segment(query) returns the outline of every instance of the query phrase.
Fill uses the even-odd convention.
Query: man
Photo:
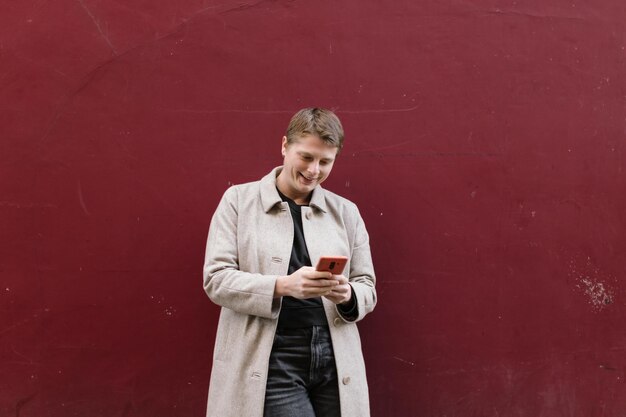
[[[204,288],[211,300],[222,307],[217,331],[207,410],[207,417],[369,417],[368,390],[358,330],[355,323],[372,311],[376,303],[375,280],[367,232],[357,208],[353,203],[319,186],[329,175],[343,144],[343,129],[337,116],[330,110],[308,107],[295,114],[282,141],[283,166],[274,169],[260,181],[234,186],[226,191],[211,221],[204,265]],[[313,267],[322,256],[347,256],[348,262],[342,275],[316,271]]]

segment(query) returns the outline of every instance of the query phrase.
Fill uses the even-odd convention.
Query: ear
[[[281,152],[283,157],[286,156],[286,152],[288,145],[287,137],[285,136],[284,135],[282,139]]]

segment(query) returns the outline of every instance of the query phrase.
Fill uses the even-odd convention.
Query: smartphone
[[[330,272],[334,275],[341,275],[347,263],[348,258],[344,256],[322,256],[319,260],[317,264],[316,269],[318,271]]]

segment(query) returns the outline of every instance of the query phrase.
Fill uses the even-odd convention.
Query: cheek
[[[305,168],[302,163],[295,161],[292,165],[294,169],[295,170],[299,172],[304,170]]]
[[[326,178],[330,173],[332,169],[332,165],[331,167],[326,167],[322,168],[321,173],[322,177]]]
[[[287,159],[285,160],[285,164],[290,166],[292,168],[298,170],[300,165],[298,160],[291,158],[292,159]]]

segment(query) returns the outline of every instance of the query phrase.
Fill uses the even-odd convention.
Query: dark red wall
[[[626,149],[626,8],[623,0],[569,1],[330,1],[96,0],[18,1],[0,3],[0,417],[201,416],[204,412],[218,308],[209,302],[200,285],[204,246],[210,216],[227,185],[257,179],[280,162],[280,140],[293,111],[313,105],[335,108],[347,131],[346,146],[326,186],[358,203],[369,228],[378,277],[379,307],[361,325],[374,417],[435,416],[621,417],[626,411],[626,288],[626,182],[624,168]]]

